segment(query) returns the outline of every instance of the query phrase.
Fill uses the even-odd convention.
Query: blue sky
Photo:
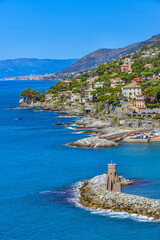
[[[116,48],[125,46],[134,42],[145,40],[152,36],[160,33],[160,0],[112,0],[53,0],[0,0],[0,59],[16,58],[23,57],[48,58],[56,59],[79,58],[91,52],[100,48]]]

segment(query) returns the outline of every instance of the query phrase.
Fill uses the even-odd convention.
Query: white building
[[[141,85],[140,85],[135,82],[133,82],[127,85],[122,87],[122,90],[123,96],[129,98],[129,97],[131,98],[135,98],[142,95]]]
[[[104,82],[96,82],[95,84],[94,82],[94,87],[95,89],[100,87],[103,88]]]

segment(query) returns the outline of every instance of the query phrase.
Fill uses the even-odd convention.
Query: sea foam
[[[82,185],[82,181],[81,183],[80,181],[75,184],[74,184],[72,189],[73,193],[73,196],[70,198],[68,198],[68,201],[74,203],[75,206],[79,208],[83,209],[90,212],[92,214],[97,214],[103,216],[105,216],[113,218],[130,219],[141,222],[160,222],[160,220],[153,220],[153,217],[149,218],[146,216],[134,214],[130,214],[126,212],[115,212],[111,210],[100,209],[96,209],[96,210],[92,208],[86,207],[79,203],[79,198],[80,196],[79,189]]]

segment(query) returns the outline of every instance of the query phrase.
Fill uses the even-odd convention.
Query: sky
[[[155,35],[160,33],[160,0],[87,0],[0,0],[0,59],[11,59],[23,57],[32,58],[44,58],[59,59],[80,58],[89,53],[100,48],[117,48],[126,46],[132,43],[145,40]]]

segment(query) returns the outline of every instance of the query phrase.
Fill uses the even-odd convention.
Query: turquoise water
[[[118,166],[118,170],[119,174],[129,178],[134,178],[138,184],[132,186],[123,188],[123,192],[131,193],[148,197],[156,198],[160,198],[160,143],[146,144],[122,144],[117,147],[97,150],[91,149],[83,149],[67,147],[65,144],[86,136],[79,134],[72,129],[67,129],[62,126],[56,126],[57,122],[74,122],[79,118],[68,118],[65,116],[60,116],[53,112],[47,111],[8,109],[9,108],[17,108],[20,92],[24,89],[28,87],[39,89],[47,89],[56,82],[16,81],[1,82],[0,87],[0,183],[0,239],[7,240],[73,240],[107,240],[142,240],[160,240],[160,223],[145,222],[123,216],[106,215],[98,214],[80,208],[70,201],[73,196],[74,184],[85,179],[104,173],[107,169],[107,165],[112,159]],[[24,118],[21,120],[15,120],[18,118]]]

